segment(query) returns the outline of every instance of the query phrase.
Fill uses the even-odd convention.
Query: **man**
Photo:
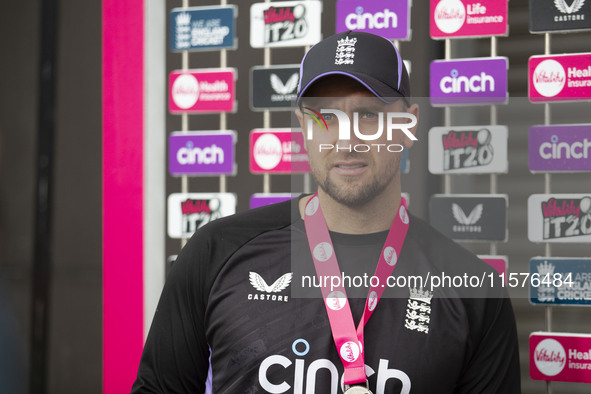
[[[418,107],[410,102],[409,76],[396,49],[389,40],[367,33],[346,32],[327,38],[309,50],[302,63],[296,114],[305,137],[313,176],[318,186],[317,194],[219,219],[198,231],[181,252],[165,285],[146,344],[132,393],[376,393],[520,393],[519,369],[515,325],[511,304],[501,286],[476,289],[447,287],[432,289],[416,278],[490,274],[494,272],[484,263],[413,215],[409,216],[401,199],[399,168],[402,148],[409,148],[414,140]]]

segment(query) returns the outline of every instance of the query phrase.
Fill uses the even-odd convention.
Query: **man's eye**
[[[329,121],[333,120],[335,116],[333,114],[329,114],[327,113],[322,115],[325,121]]]
[[[376,118],[377,116],[378,115],[372,112],[368,112],[366,111],[361,113],[361,118],[370,119]]]

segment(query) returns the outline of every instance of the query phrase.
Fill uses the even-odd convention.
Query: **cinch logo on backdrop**
[[[236,134],[235,131],[227,130],[219,130],[217,131],[181,132],[173,132],[169,137],[169,172],[173,175],[218,175],[225,174],[229,175],[235,173],[235,166],[234,162]]]
[[[529,131],[529,167],[532,172],[562,172],[591,171],[591,124],[579,124],[581,125],[541,126],[532,126]]]
[[[366,0],[361,3],[357,0],[337,0],[336,17],[336,32],[351,30],[366,32],[377,34],[392,40],[404,40],[409,38],[410,34],[409,24],[410,6],[408,0],[400,0],[386,4],[381,0]]]
[[[353,131],[355,138],[364,141],[374,141],[380,139],[385,131],[388,142],[393,139],[394,131],[401,131],[411,140],[416,141],[417,139],[409,129],[413,128],[417,123],[417,119],[415,115],[405,112],[393,112],[370,114],[377,119],[377,128],[375,124],[376,121],[372,119],[372,126],[370,131],[366,126],[362,131],[360,127],[360,112],[353,112]],[[306,138],[309,140],[313,139],[314,124],[318,125],[321,131],[325,132],[335,125],[338,129],[338,140],[342,141],[351,140],[351,121],[346,113],[340,110],[334,109],[321,109],[317,111],[309,107],[302,107],[304,114],[308,116],[306,127]],[[401,152],[405,149],[402,145],[397,144],[371,143],[369,144],[340,145],[338,144],[319,144],[319,151],[336,149],[337,151],[360,152],[367,152],[373,149],[378,151]],[[384,128],[384,118],[386,118],[386,124]],[[361,114],[364,117],[369,114]],[[329,127],[327,121],[331,123]]]
[[[430,93],[432,105],[484,104],[506,103],[508,97],[507,92],[507,77],[508,59],[501,57],[484,59],[466,59],[450,61],[445,60],[432,62],[430,68]]]

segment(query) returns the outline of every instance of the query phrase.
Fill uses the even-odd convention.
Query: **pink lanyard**
[[[347,385],[366,382],[364,355],[364,327],[375,309],[384,291],[387,279],[392,274],[407,233],[410,220],[402,198],[401,203],[385,242],[376,270],[375,275],[379,280],[379,284],[370,288],[362,318],[356,330],[345,289],[342,285],[332,290],[328,287],[322,285],[321,289],[329,320],[334,341],[345,369],[343,382]],[[317,274],[321,284],[326,282],[321,278],[341,277],[341,272],[334,251],[328,228],[319,203],[318,192],[306,204],[304,221],[309,244]]]

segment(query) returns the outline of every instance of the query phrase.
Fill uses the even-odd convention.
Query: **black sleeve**
[[[209,366],[209,349],[205,335],[205,327],[204,318],[208,294],[207,277],[207,261],[211,245],[198,237],[194,236],[180,253],[170,272],[161,295],[145,345],[139,366],[137,379],[132,388],[132,393],[204,393]]]
[[[494,394],[516,394],[521,393],[520,380],[520,369],[516,326],[511,302],[505,292],[505,298],[474,299],[467,302],[472,309],[480,309],[471,311],[471,316],[480,316],[479,322],[471,321],[473,331],[471,337],[467,358],[464,367],[464,371],[455,391],[456,394],[479,393]]]
[[[213,221],[204,226],[194,234],[180,253],[169,274],[160,298],[141,358],[137,379],[132,388],[132,393],[204,393],[209,370],[210,351],[206,336],[206,312],[211,289],[219,272],[232,254],[250,240],[263,232],[288,226],[291,222],[291,216],[298,215],[296,198],[285,202],[255,209]]]

